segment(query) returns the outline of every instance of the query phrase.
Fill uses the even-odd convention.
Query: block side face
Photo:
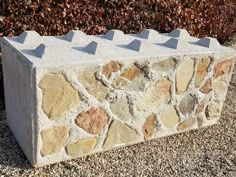
[[[34,85],[32,78],[34,77],[34,73],[32,69],[21,60],[19,55],[17,55],[11,47],[2,44],[2,57],[3,69],[4,85],[5,93],[6,115],[7,123],[18,142],[24,153],[30,162],[33,163],[34,159],[33,154],[34,149],[33,142],[32,119],[34,119],[33,114],[34,116],[34,101],[35,99],[34,94],[35,90],[32,89],[32,85]]]
[[[37,134],[37,161],[36,166],[41,166],[52,163],[84,156],[90,154],[136,143],[202,127],[216,124],[219,119],[231,77],[233,66],[235,59],[233,55],[221,54],[223,55],[199,55],[195,57],[183,56],[185,57],[170,57],[151,59],[147,58],[143,61],[130,61],[122,62],[114,60],[110,61],[106,61],[102,64],[98,65],[96,63],[78,66],[73,66],[38,68],[36,73],[37,101],[37,115],[38,119]]]

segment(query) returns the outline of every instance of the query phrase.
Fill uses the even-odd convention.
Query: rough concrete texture
[[[235,107],[236,103],[236,65],[234,71],[231,81],[219,124],[212,126],[159,139],[146,142],[128,147],[116,149],[108,152],[100,153],[77,159],[63,162],[35,169],[31,166],[21,150],[12,134],[6,124],[5,115],[5,111],[1,109],[0,126],[0,176],[5,177],[25,176],[40,177],[57,177],[66,176],[70,177],[85,176],[154,176],[166,177],[175,176],[187,177],[191,176],[206,177],[235,177],[236,171],[236,111]]]
[[[84,155],[122,146],[138,143],[147,139],[146,132],[150,131],[150,138],[158,138],[187,130],[215,124],[220,117],[222,107],[232,73],[235,51],[229,48],[203,46],[208,47],[203,54],[199,51],[192,53],[193,48],[189,48],[185,51],[178,47],[185,43],[189,46],[196,45],[189,41],[197,39],[170,39],[162,46],[168,48],[171,40],[176,41],[177,54],[160,55],[150,58],[154,53],[148,50],[153,44],[149,41],[133,40],[122,54],[128,57],[128,47],[141,52],[137,55],[132,53],[132,57],[125,61],[121,58],[117,58],[118,69],[109,69],[110,78],[103,74],[110,62],[105,60],[94,59],[85,64],[84,60],[89,58],[90,54],[101,56],[105,52],[103,47],[107,48],[106,43],[91,41],[84,49],[88,54],[74,63],[72,61],[73,57],[79,55],[72,52],[68,61],[51,63],[56,57],[49,52],[54,49],[46,47],[42,51],[42,59],[35,58],[35,53],[40,53],[39,48],[28,53],[31,49],[24,45],[20,46],[17,42],[22,36],[13,39],[5,39],[3,44],[5,84],[7,96],[12,96],[13,100],[6,97],[7,122],[12,131],[29,160],[33,166],[41,166]],[[12,86],[6,81],[13,81],[21,70],[16,70],[17,74],[9,75],[11,68],[5,69],[11,66],[7,57],[9,53],[15,54],[12,58],[23,65],[23,61],[29,68],[34,67],[25,74],[31,75],[28,90],[15,93],[15,90],[8,91]],[[128,105],[124,105],[126,110],[130,111],[131,117],[124,121],[121,113],[112,111],[111,105],[126,97]],[[10,103],[20,95],[23,99],[19,100],[27,105],[33,100],[32,109],[27,109],[19,104],[15,104],[18,111],[23,114],[26,109],[30,112],[30,116],[11,116],[14,112]],[[210,66],[198,71],[200,75],[196,74],[197,66],[205,56],[211,58]],[[31,131],[23,131],[21,126],[15,124],[16,117],[18,121],[26,119],[32,124],[27,127],[32,127]],[[166,69],[165,72],[151,70],[160,62],[169,63],[172,70]],[[211,83],[226,82],[226,88],[218,95]],[[53,107],[54,112],[59,113],[54,116],[55,120],[50,120],[51,110],[46,111],[44,105],[60,105],[61,102],[62,107]],[[78,98],[71,103],[71,97],[65,96],[65,89],[77,96],[81,95],[79,104],[74,104]],[[50,85],[50,80],[53,84],[55,79],[49,79],[53,74],[62,81],[58,86],[54,84]],[[69,131],[60,131],[60,135],[53,127],[68,126]],[[200,114],[196,109],[203,99],[206,104]],[[32,98],[24,103],[24,97],[28,91],[32,91]],[[122,86],[113,87],[113,81],[123,80]],[[194,83],[196,77],[201,77],[197,80],[202,81],[196,89]],[[147,116],[155,114],[152,121],[145,123]],[[149,57],[140,58],[142,52],[146,53]],[[96,140],[88,143],[88,137]],[[27,144],[21,142],[26,139],[30,142]],[[118,39],[112,37],[107,39],[114,41]],[[29,41],[30,35],[26,35],[25,39]],[[55,52],[64,46],[60,44]],[[87,75],[91,78],[88,84]],[[45,88],[41,83],[47,83]],[[31,143],[34,147],[27,147]],[[112,36],[118,35],[116,31]],[[27,151],[32,152],[30,156]],[[165,34],[164,38],[169,39]],[[65,53],[69,52],[65,48]],[[58,60],[63,59],[58,56]],[[65,137],[60,141],[60,137]],[[107,56],[111,57],[114,53]],[[61,66],[64,62],[65,66]]]

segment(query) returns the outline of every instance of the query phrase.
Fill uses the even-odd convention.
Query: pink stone
[[[75,120],[75,122],[78,126],[82,128],[87,132],[91,134],[99,134],[103,128],[107,123],[108,119],[108,115],[105,113],[103,109],[99,108],[95,109],[96,108],[92,108],[85,112],[84,111],[79,114]]]
[[[216,64],[215,64],[214,68],[214,72],[213,74],[214,78],[218,78],[218,77],[223,75],[229,72],[232,64],[232,60],[225,60],[221,62],[220,62]]]

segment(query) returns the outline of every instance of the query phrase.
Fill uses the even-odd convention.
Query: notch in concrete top
[[[104,39],[105,38],[109,40],[115,41],[124,40],[128,39],[124,33],[122,32],[124,31],[116,30],[110,30],[104,35]]]
[[[86,35],[83,31],[77,30],[72,30],[68,32],[64,37],[64,39],[70,42],[80,42],[84,40],[86,36]]]
[[[150,29],[145,29],[137,35],[139,37],[150,40],[150,39],[154,39],[158,37],[159,35],[159,34],[156,30]]]
[[[178,29],[180,28],[176,29],[172,31],[167,35],[171,37],[182,38],[186,38],[190,37],[190,35],[187,31],[186,29]]]
[[[39,42],[40,41],[40,37],[42,37],[35,31],[24,31],[24,32],[20,34],[17,38],[17,41],[23,44],[34,44]]]
[[[166,43],[165,41],[164,46],[175,49],[185,49],[188,45],[186,41],[182,39],[170,38],[172,39],[169,39]]]
[[[89,54],[98,55],[102,55],[106,51],[109,49],[105,46],[104,45],[104,44],[99,43],[95,41],[93,41],[89,43],[85,48],[85,49]]]
[[[127,47],[132,50],[139,52],[142,52],[146,50],[150,50],[152,47],[150,43],[145,41],[141,41],[141,40],[136,39],[134,40],[130,43],[129,43]]]
[[[221,47],[221,46],[217,39],[209,37],[204,37],[206,38],[201,38],[200,40],[196,42],[196,44],[202,46],[212,49]]]
[[[34,50],[34,52],[35,56],[39,58],[44,58],[53,57],[61,55],[65,52],[65,47],[59,47],[59,48],[53,45],[46,45],[42,43]]]

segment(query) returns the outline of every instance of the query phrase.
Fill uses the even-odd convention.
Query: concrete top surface
[[[87,35],[81,31],[77,30],[68,32],[65,36],[40,36],[36,31],[25,31],[20,36],[14,37],[5,37],[2,43],[10,46],[14,48],[17,53],[18,51],[24,60],[33,66],[51,66],[76,64],[91,63],[103,63],[107,60],[111,60],[126,61],[132,59],[142,59],[177,56],[205,54],[231,53],[235,54],[235,50],[220,45],[216,39],[208,37],[199,39],[194,37],[191,37],[187,31],[183,29],[176,29],[169,33],[159,33],[152,29],[146,29],[138,34],[125,34],[119,30],[110,30],[104,35]]]

